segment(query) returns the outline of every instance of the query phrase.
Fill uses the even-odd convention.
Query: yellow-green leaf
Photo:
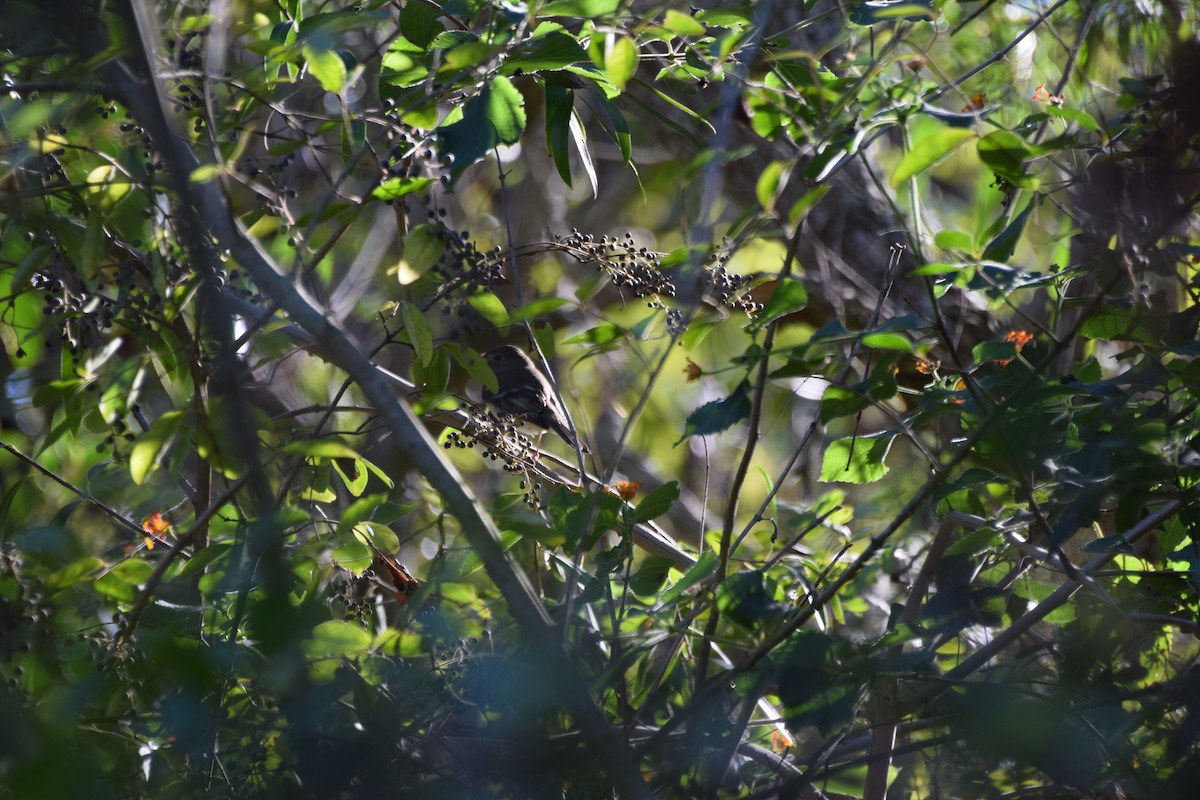
[[[897,186],[935,164],[969,139],[976,137],[974,130],[958,128],[946,128],[917,142],[898,164],[890,179],[893,186]]]
[[[633,76],[636,71],[638,62],[638,49],[634,41],[626,37],[618,37],[609,51],[605,55],[605,70],[612,84],[623,91],[627,83]]]

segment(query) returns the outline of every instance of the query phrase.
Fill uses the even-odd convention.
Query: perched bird
[[[550,382],[531,358],[519,348],[511,345],[502,345],[490,349],[484,353],[484,358],[497,377],[499,391],[493,392],[485,386],[482,393],[483,399],[501,412],[523,420],[543,429],[553,431],[569,444],[575,446],[566,415]],[[590,451],[582,444],[580,448],[585,453]]]

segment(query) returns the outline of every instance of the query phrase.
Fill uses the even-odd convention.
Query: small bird
[[[497,377],[499,391],[493,392],[485,386],[482,392],[483,399],[501,412],[519,418],[543,429],[553,431],[571,446],[575,446],[566,415],[551,384],[532,359],[519,348],[511,345],[501,345],[484,352],[484,358]],[[579,448],[586,454],[590,450],[582,443]]]

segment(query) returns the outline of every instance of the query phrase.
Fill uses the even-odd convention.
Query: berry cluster
[[[356,577],[351,571],[344,569],[336,569],[332,576],[329,585],[329,600],[331,604],[341,609],[343,618],[369,628],[373,626],[375,610],[374,597],[379,588],[366,573]]]
[[[380,164],[382,179],[430,175],[438,169],[440,162],[439,156],[431,141],[421,136],[410,126],[401,121],[400,113],[391,99],[384,101],[384,117],[386,121],[386,138],[389,149]]]
[[[446,435],[443,447],[475,450],[478,443],[481,457],[485,460],[503,462],[502,467],[506,472],[525,475],[520,482],[520,488],[525,491],[524,501],[532,510],[543,510],[545,506],[539,495],[537,486],[528,480],[529,466],[536,458],[534,442],[519,430],[518,423],[511,417],[499,416],[491,412],[471,409],[471,422],[461,431],[450,430]]]
[[[580,263],[591,264],[606,274],[616,286],[631,289],[636,297],[647,300],[647,305],[652,308],[667,309],[665,298],[674,299],[677,290],[669,278],[660,268],[660,255],[636,244],[632,234],[627,231],[622,238],[603,235],[598,238],[574,229],[566,236],[555,237],[555,245],[574,256]]]
[[[16,654],[32,650],[36,641],[43,640],[49,641],[54,635],[50,625],[51,609],[38,587],[25,580],[21,574],[23,562],[19,552],[11,548],[0,549],[0,627],[0,662],[9,663]],[[18,666],[10,670],[15,680],[19,680],[22,667]]]
[[[710,270],[711,277],[709,291],[709,296],[714,302],[736,310],[740,310],[751,316],[762,310],[764,304],[754,301],[745,290],[752,277],[728,272],[725,265],[729,257],[725,254],[719,254],[716,258],[714,265]]]

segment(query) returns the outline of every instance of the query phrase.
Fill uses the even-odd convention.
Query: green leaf
[[[1081,325],[1079,331],[1081,335],[1089,339],[1137,342],[1150,345],[1156,344],[1156,338],[1153,334],[1130,308],[1109,304],[1102,304]]]
[[[911,353],[913,350],[911,342],[901,334],[890,332],[874,332],[865,334],[860,338],[863,346],[877,349],[898,351]]]
[[[514,310],[510,316],[511,321],[515,323],[539,318],[570,304],[568,300],[556,297],[545,297],[534,301]]]
[[[346,657],[364,655],[370,647],[372,640],[371,634],[358,624],[342,620],[328,620],[319,624],[313,629],[311,638],[304,642],[303,651],[308,658],[334,657]]]
[[[497,77],[492,81],[491,91],[487,93],[486,119],[493,126],[498,143],[513,144],[517,142],[525,128],[526,120],[523,97],[518,89],[505,77]]]
[[[790,168],[792,162],[776,160],[767,165],[757,179],[755,189],[757,199],[760,205],[767,214],[772,213],[779,191],[782,177],[785,169]]]
[[[672,559],[660,556],[652,556],[645,559],[634,574],[630,576],[629,585],[631,590],[636,594],[643,596],[651,596],[657,593],[665,582],[674,563]]]
[[[866,408],[869,404],[869,399],[863,394],[844,387],[831,385],[826,388],[821,400],[820,417],[822,423],[826,424],[832,420],[853,415]]]
[[[638,64],[638,48],[632,39],[623,36],[617,37],[612,47],[605,56],[604,67],[610,81],[618,89],[623,91],[627,83],[636,72]]]
[[[146,432],[139,437],[130,452],[129,463],[131,478],[136,485],[142,485],[155,466],[163,450],[179,431],[186,418],[187,412],[179,410],[167,411],[155,421]]]
[[[698,435],[702,436],[722,432],[747,417],[750,409],[750,402],[747,391],[747,385],[744,381],[725,399],[708,403],[695,410],[688,418],[683,436],[675,444],[676,446],[689,437]]]
[[[703,36],[706,32],[705,26],[690,15],[681,12],[673,9],[668,9],[663,20],[663,27],[680,36]]]
[[[936,262],[923,265],[914,270],[911,274],[915,276],[924,276],[937,275],[961,272],[966,268],[966,265],[961,263],[948,263]]]
[[[365,542],[354,535],[351,528],[336,537],[331,557],[335,564],[349,571],[357,577],[361,577],[371,566],[374,560],[374,554]]]
[[[428,46],[429,49],[450,50],[465,45],[479,43],[479,36],[470,30],[455,29],[437,34]]]
[[[1038,178],[1025,172],[1024,166],[1031,153],[1021,138],[1010,131],[1000,130],[991,133],[978,141],[977,149],[981,161],[996,173],[1020,188],[1029,189],[1037,189]]]
[[[451,176],[455,179],[469,166],[481,159],[499,144],[512,144],[518,141],[526,123],[523,97],[508,78],[497,76],[480,94],[468,101],[459,120],[440,130],[445,152],[452,157]]]
[[[1011,221],[986,247],[982,256],[982,260],[1004,263],[1011,259],[1019,242],[1034,207],[1034,201],[1032,197],[1022,210]]]
[[[379,76],[382,91],[394,86],[401,89],[413,86],[425,80],[429,74],[428,67],[400,45],[406,40],[398,39],[384,56],[381,63]],[[427,121],[418,127],[430,128],[436,120],[435,115],[431,121]],[[410,121],[409,112],[405,112],[403,118],[406,122]]]
[[[558,16],[587,17],[608,16],[615,12],[619,5],[619,0],[554,0],[541,8],[538,13],[542,16]]]
[[[340,93],[347,78],[347,72],[345,63],[337,53],[327,49],[318,49],[306,43],[302,51],[306,62],[308,71],[314,76],[325,90],[334,93]]]
[[[414,380],[420,383],[427,401],[432,402],[443,395],[448,387],[451,367],[450,362],[450,356],[444,348],[436,348],[434,352],[434,357],[429,365],[423,366],[419,363],[413,364],[413,374]]]
[[[18,265],[11,277],[11,282],[8,286],[13,292],[18,294],[29,287],[30,280],[35,271],[39,269],[53,250],[49,245],[40,245],[31,248]]]
[[[911,150],[903,156],[893,173],[890,180],[892,186],[898,186],[914,176],[929,168],[956,149],[969,139],[974,138],[976,134],[972,130],[955,128],[945,128],[915,143]]]
[[[423,0],[408,0],[399,11],[399,27],[401,35],[406,39],[421,48],[427,48],[437,36],[446,29],[439,19],[441,13],[437,8]]]
[[[564,70],[583,61],[590,65],[590,61],[587,54],[574,37],[563,31],[553,31],[533,40],[528,49],[518,49],[506,58],[503,69],[504,74],[511,75],[518,70],[527,74],[537,72],[550,72]]]
[[[191,576],[202,572],[209,566],[216,563],[231,552],[234,545],[233,541],[212,542],[182,564],[177,573],[173,576],[174,580],[185,580]]]
[[[1048,115],[1060,118],[1077,124],[1083,128],[1097,134],[1101,134],[1102,130],[1099,124],[1089,114],[1078,108],[1060,107],[1050,104],[1045,107],[1045,111]]]
[[[486,320],[496,328],[504,328],[511,325],[511,319],[503,303],[494,293],[487,291],[480,291],[468,297],[468,303]]]
[[[387,494],[377,493],[358,498],[351,503],[343,513],[338,523],[338,532],[343,533],[353,529],[355,525],[366,519],[377,509],[387,501]]]
[[[99,212],[93,212],[88,214],[86,227],[80,247],[78,264],[80,273],[89,285],[93,284],[98,276],[100,265],[105,247],[104,218]]]
[[[129,559],[118,564],[105,574],[96,579],[93,585],[98,593],[122,603],[132,603],[136,598],[140,588],[149,578],[155,569],[151,563],[137,559]]]
[[[667,604],[675,601],[689,589],[714,575],[719,564],[719,557],[711,550],[706,550],[700,556],[695,565],[688,569],[682,578],[670,587],[662,596],[661,603]]]
[[[350,494],[355,497],[360,497],[365,490],[368,482],[367,472],[362,461],[358,459],[349,460],[348,466],[343,466],[343,461],[334,458],[330,463]]]
[[[647,522],[667,512],[680,495],[680,489],[677,481],[671,481],[657,488],[638,503],[634,511],[634,523],[642,523]]]
[[[729,7],[706,10],[700,10],[695,13],[695,18],[709,26],[740,30],[745,29],[753,22],[753,18],[748,7]]]
[[[555,81],[547,80],[545,86],[546,110],[546,133],[547,145],[552,156],[559,175],[569,188],[572,184],[569,147],[571,119],[573,111],[575,94],[572,89],[565,87]]]
[[[453,356],[455,360],[473,378],[481,383],[493,392],[497,392],[499,387],[494,373],[480,354],[476,351],[453,342],[442,345]]]
[[[795,226],[799,224],[813,207],[833,188],[833,184],[827,183],[815,187],[794,203],[788,213],[788,221],[790,225]]]
[[[360,457],[356,451],[340,441],[330,438],[294,441],[287,444],[281,449],[283,453],[289,455],[298,455],[317,460],[324,460],[336,458],[359,459]]]
[[[807,305],[808,299],[807,292],[802,282],[788,278],[781,278],[777,283],[770,297],[762,310],[757,313],[753,321],[747,326],[748,330],[755,331],[772,322],[788,314],[802,310]]]
[[[628,124],[620,109],[605,96],[593,94],[591,98],[601,113],[597,118],[606,132],[618,146],[625,164],[631,164],[632,138]]]
[[[1002,342],[984,342],[975,346],[972,351],[972,357],[976,365],[993,362],[1008,362],[1017,356],[1016,343],[1000,341]]]
[[[412,228],[403,238],[402,259],[398,268],[398,277],[401,284],[406,285],[413,283],[440,261],[446,246],[443,228],[439,224],[427,223]]]
[[[564,340],[564,344],[589,344],[601,346],[622,340],[626,335],[626,330],[613,323],[605,322]]]
[[[364,520],[354,525],[351,529],[353,536],[384,554],[393,555],[397,553],[400,547],[400,542],[396,533],[390,528],[381,524]]]
[[[781,615],[786,607],[773,597],[773,587],[764,572],[760,570],[748,570],[733,574],[721,583],[717,596],[717,604],[722,613],[733,622],[743,627],[753,629],[768,621]]]
[[[419,361],[422,366],[427,366],[432,362],[434,350],[432,330],[422,311],[414,304],[408,301],[402,300],[399,304],[400,312],[404,327]]]
[[[820,478],[824,482],[840,482],[858,484],[872,483],[879,480],[887,474],[888,468],[884,462],[895,436],[887,434],[877,434],[872,436],[849,437],[830,442],[825,450]]]
[[[974,244],[972,237],[964,232],[949,230],[944,230],[935,235],[934,242],[943,249],[948,250],[956,250],[970,252],[973,250]]]
[[[56,592],[60,590],[79,583],[92,580],[94,576],[102,571],[106,565],[104,561],[95,556],[84,556],[51,573],[46,579],[44,587],[51,592]]]
[[[370,197],[379,200],[392,200],[423,191],[437,181],[432,178],[421,178],[397,177],[385,181],[371,191]],[[417,227],[435,227],[422,225]]]

